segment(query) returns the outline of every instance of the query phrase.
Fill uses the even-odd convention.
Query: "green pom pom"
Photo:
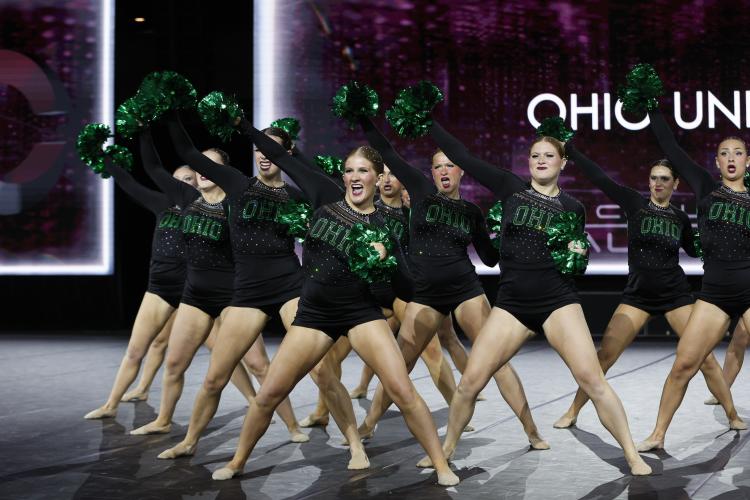
[[[351,81],[338,89],[333,99],[332,110],[335,116],[342,118],[348,122],[350,128],[353,129],[357,126],[359,118],[363,116],[372,117],[376,115],[379,106],[377,93],[370,87],[355,81]]]
[[[539,137],[552,137],[564,143],[570,140],[575,135],[574,131],[566,127],[564,121],[561,117],[549,117],[544,119],[536,130],[536,135]]]
[[[273,127],[279,128],[287,132],[292,140],[296,140],[299,138],[299,134],[301,127],[299,121],[295,118],[290,117],[286,117],[273,121],[270,126]]]
[[[743,178],[744,186],[745,184],[746,189],[750,190],[750,171],[746,171],[746,172]]]
[[[196,104],[197,92],[191,83],[183,76],[173,71],[163,71],[152,73],[146,76],[142,82],[136,96],[142,116],[149,122],[160,119],[168,111],[193,108]]]
[[[213,91],[204,97],[198,104],[197,111],[204,125],[211,134],[220,138],[223,142],[228,142],[240,123],[244,118],[244,112],[236,100],[232,97],[220,91]]]
[[[108,176],[104,170],[105,164],[105,154],[102,148],[107,139],[111,136],[111,129],[106,125],[98,123],[92,123],[84,126],[77,137],[76,146],[77,151],[82,162],[89,166],[96,174],[103,174],[106,178]]]
[[[583,229],[583,218],[573,212],[562,212],[555,217],[548,226],[546,230],[549,237],[547,243],[555,266],[562,275],[580,275],[584,273],[588,263],[588,254],[584,255],[572,251],[567,247],[571,241],[576,248],[587,249],[591,246]]]
[[[665,91],[661,80],[653,67],[649,64],[642,63],[635,66],[626,76],[626,84],[621,86],[618,90],[618,97],[623,103],[623,107],[626,111],[638,113],[656,109],[658,105],[657,98],[664,95]]]
[[[368,283],[389,281],[397,266],[397,260],[392,254],[381,260],[379,252],[370,243],[382,243],[389,254],[393,248],[387,228],[359,223],[352,227],[347,237],[348,253],[348,263],[351,271],[358,277]]]
[[[696,255],[702,262],[704,259],[704,255],[701,241],[700,236],[700,234],[697,230],[694,234],[694,239],[693,244]]]
[[[432,125],[431,112],[435,105],[443,100],[444,96],[439,88],[430,82],[422,81],[415,85],[401,90],[397,96],[392,107],[386,111],[386,117],[389,123],[399,136],[403,137],[416,138],[426,135]]]
[[[501,201],[497,201],[490,209],[488,212],[487,219],[488,226],[490,233],[494,233],[494,237],[492,239],[492,243],[495,248],[500,248],[502,227],[503,206]]]
[[[343,175],[344,167],[344,163],[343,159],[333,156],[316,155],[314,158],[316,165],[323,170],[330,176],[339,176]]]
[[[137,98],[131,97],[125,101],[117,108],[115,116],[115,131],[125,138],[131,139],[141,132],[147,125],[147,121],[140,115],[140,104]]]
[[[308,230],[312,212],[310,205],[304,202],[298,202],[294,200],[290,200],[284,204],[279,206],[274,219],[277,223],[283,224],[287,226],[287,234],[296,238],[302,243]]]
[[[104,154],[111,157],[113,164],[127,171],[132,171],[134,160],[133,156],[129,149],[121,145],[110,145],[105,149]]]

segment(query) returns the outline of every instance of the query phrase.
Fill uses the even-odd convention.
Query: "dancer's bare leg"
[[[746,350],[750,341],[750,336],[744,325],[743,321],[739,321],[735,329],[726,351],[723,370],[723,376],[728,386],[731,387],[740,371],[742,367]],[[705,404],[714,405],[720,404],[714,396],[705,401]]]
[[[153,339],[157,336],[169,319],[174,309],[165,301],[156,295],[146,291],[143,298],[134,323],[126,354],[122,360],[109,396],[105,404],[85,415],[85,419],[94,419],[115,417],[118,407],[123,395],[136,378],[140,367],[141,361]]]
[[[638,333],[643,327],[650,316],[648,312],[626,304],[619,304],[609,322],[606,328],[597,356],[602,370],[606,374],[611,367],[635,338]],[[552,426],[556,428],[567,428],[575,424],[579,413],[589,399],[585,392],[579,388],[569,409]]]
[[[232,383],[249,403],[255,397],[256,392],[248,371],[244,363],[240,363],[234,368],[230,379]],[[223,321],[217,320],[214,323],[209,334],[204,343],[204,344],[212,353],[217,341],[219,331]],[[229,311],[228,307],[223,317],[225,318]]]
[[[468,360],[468,355],[464,346],[458,337],[453,325],[452,315],[448,315],[442,323],[437,332],[441,346],[447,350],[452,361],[459,373],[463,374]],[[477,401],[484,401],[486,398],[481,391],[477,397]]]
[[[366,364],[364,364],[361,373],[360,380],[357,386],[350,391],[350,397],[353,399],[365,398],[367,394],[369,385],[374,375],[374,373],[370,367]],[[401,324],[400,318],[401,318],[407,304],[396,298],[396,304],[400,302],[402,305],[400,308],[402,315],[397,315],[396,311],[398,306],[394,306],[394,311],[390,314],[385,314],[388,325],[391,330],[394,334],[398,332]]]
[[[347,337],[340,337],[326,355],[330,364],[329,366],[335,376],[340,380],[342,371],[341,365],[351,350]],[[313,427],[317,426],[326,427],[329,421],[329,409],[326,403],[324,394],[319,393],[316,407],[311,414],[304,418],[300,422],[300,427]]]
[[[237,449],[232,460],[223,467],[213,473],[213,478],[217,480],[229,479],[241,471],[258,441],[268,428],[274,408],[288,395],[296,384],[322,360],[325,354],[333,344],[332,339],[320,331],[293,325],[288,331],[270,365],[266,379],[257,396],[249,408],[243,424]],[[364,449],[356,438],[349,449],[354,460],[356,453],[364,454]],[[336,418],[336,412],[331,414]]]
[[[660,403],[657,421],[654,429],[648,438],[637,446],[640,451],[664,448],[665,435],[674,414],[679,407],[686,391],[688,383],[697,372],[705,359],[722,338],[730,322],[730,318],[719,307],[698,299],[693,306],[693,310],[689,321],[678,344],[676,358],[664,386]],[[739,417],[736,421],[730,423],[730,429],[742,429],[747,427]],[[746,328],[750,319],[750,313],[744,312],[743,319]]]
[[[530,410],[521,381],[509,362],[502,365],[493,377],[503,398],[508,404],[520,421],[532,447],[539,450],[549,449],[549,445],[540,435]],[[457,307],[454,314],[459,325],[473,343],[490,315],[490,307],[485,295],[481,295],[464,302]]]
[[[435,464],[439,484],[448,486],[457,484],[460,480],[450,469],[441,449],[434,422],[426,405],[415,389],[410,379],[399,347],[385,321],[377,320],[357,326],[350,331],[349,336],[352,346],[364,361],[373,368],[386,392],[399,408],[411,432]]]
[[[171,333],[171,329],[174,322],[175,314],[174,311],[165,325],[150,345],[143,361],[143,369],[140,379],[137,383],[135,388],[125,393],[121,398],[121,402],[126,402],[147,401],[150,388],[157,373],[163,362],[168,344],[168,340]]]
[[[452,370],[444,356],[438,337],[434,335],[427,344],[420,357],[424,362],[435,385],[446,401],[450,401],[456,389],[456,384],[452,374]]]
[[[166,358],[160,407],[159,414],[155,420],[130,432],[135,435],[158,433],[168,433],[171,429],[171,421],[177,402],[181,395],[184,383],[184,374],[198,349],[208,336],[214,321],[208,314],[195,307],[181,303],[178,310],[170,340],[170,346]]]

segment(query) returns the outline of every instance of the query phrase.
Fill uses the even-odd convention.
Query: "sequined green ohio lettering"
[[[643,218],[640,229],[642,235],[647,235],[649,234],[665,236],[669,236],[678,241],[681,239],[681,230],[680,225],[676,224],[674,221],[660,217],[654,217],[648,216]]]
[[[242,211],[241,217],[244,219],[270,220],[274,220],[275,217],[278,210],[278,205],[275,201],[263,198],[259,199],[252,199],[248,201]]]
[[[436,204],[428,205],[426,216],[426,221],[429,223],[433,223],[444,224],[461,230],[467,234],[471,234],[471,225],[470,220],[464,213],[442,205]]]
[[[730,202],[713,202],[709,210],[709,220],[717,220],[726,221],[740,225],[744,225],[750,228],[750,211],[746,211],[746,207]]]
[[[181,221],[181,217],[179,214],[171,213],[166,213],[159,222],[158,227],[160,229],[168,228],[171,229],[179,229]]]
[[[512,224],[518,226],[525,226],[542,231],[546,230],[552,219],[557,214],[539,208],[534,206],[520,205],[516,209],[513,216]]]
[[[182,229],[183,233],[196,235],[206,237],[217,242],[221,237],[223,228],[223,224],[219,221],[204,216],[194,215],[185,215],[182,220]]]
[[[309,233],[309,237],[320,240],[341,251],[348,255],[351,246],[351,242],[347,244],[347,238],[349,234],[349,228],[338,224],[331,220],[321,218],[316,221]]]
[[[404,224],[401,221],[394,218],[386,218],[385,224],[390,234],[396,239],[400,241],[401,240],[405,230]]]

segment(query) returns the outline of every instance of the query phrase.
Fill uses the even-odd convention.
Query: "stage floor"
[[[414,467],[423,454],[395,409],[387,413],[367,447],[372,467],[365,471],[347,471],[348,452],[335,425],[310,430],[310,443],[292,444],[280,421],[269,427],[240,478],[223,482],[211,481],[211,472],[231,458],[246,409],[239,392],[228,386],[216,416],[193,458],[170,461],[156,460],[157,453],[179,441],[185,431],[194,397],[208,365],[208,351],[201,349],[186,376],[184,394],[178,406],[171,435],[129,436],[128,431],[155,418],[161,385],[159,374],[147,402],[122,404],[116,420],[84,421],[83,415],[104,402],[126,345],[126,337],[0,335],[0,424],[0,498],[83,498],[233,499],[328,498],[502,498],[507,499],[608,498],[721,499],[750,498],[750,432],[729,432],[722,408],[702,405],[708,393],[700,373],[690,385],[684,403],[673,421],[664,453],[644,454],[655,475],[639,479],[628,476],[622,453],[588,404],[574,429],[557,431],[551,425],[568,406],[576,387],[561,359],[542,341],[529,342],[512,361],[523,381],[537,424],[553,449],[546,451],[530,451],[521,427],[493,385],[483,391],[489,400],[477,404],[474,420],[475,432],[464,434],[452,464],[463,482],[453,489],[437,487],[434,473]],[[611,370],[608,379],[623,400],[636,441],[646,437],[654,424],[662,385],[674,358],[674,342],[634,344]],[[420,361],[412,375],[418,389],[433,412],[441,436],[445,432],[448,410]],[[298,420],[313,410],[318,391],[307,376],[291,395]],[[741,416],[750,420],[748,367],[739,375],[733,394]],[[358,380],[362,362],[352,354],[343,365],[344,384],[350,389]],[[358,422],[363,418],[370,401],[360,400],[353,402]],[[269,355],[275,351],[278,341],[268,340]],[[716,353],[723,360],[724,344]]]

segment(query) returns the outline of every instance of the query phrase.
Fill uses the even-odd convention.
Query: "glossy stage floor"
[[[506,498],[611,498],[720,499],[750,498],[750,432],[729,432],[722,409],[702,404],[708,393],[700,374],[694,380],[668,434],[666,451],[644,455],[655,471],[650,478],[629,477],[619,448],[597,419],[590,404],[583,410],[577,426],[569,430],[553,430],[552,423],[567,408],[576,387],[564,364],[543,340],[528,343],[513,362],[523,381],[537,423],[553,449],[530,452],[519,424],[493,385],[486,388],[487,401],[478,403],[473,423],[477,431],[465,434],[452,464],[463,482],[453,489],[437,487],[435,474],[414,467],[424,454],[406,428],[398,410],[389,410],[367,447],[371,463],[369,471],[346,471],[348,456],[335,425],[310,430],[311,442],[302,445],[289,442],[285,427],[277,422],[269,428],[240,478],[224,482],[211,481],[211,472],[231,458],[246,408],[234,387],[228,387],[216,416],[193,458],[170,461],[156,460],[157,453],[178,441],[185,431],[194,397],[207,368],[209,354],[202,348],[187,374],[184,394],[178,406],[171,435],[139,437],[128,435],[128,431],[151,420],[159,406],[160,376],[155,383],[148,402],[122,404],[116,420],[84,421],[82,415],[104,402],[127,342],[125,337],[0,335],[0,498],[94,498],[225,499],[336,498]],[[672,363],[675,344],[650,342],[633,345],[607,376],[626,407],[635,439],[645,438],[654,423],[663,381]],[[412,375],[416,386],[429,405],[442,435],[448,416],[447,408],[420,362]],[[313,409],[317,392],[309,378],[303,379],[291,396],[299,420]],[[741,415],[750,420],[750,380],[745,367],[733,392]],[[344,363],[344,384],[351,389],[358,379],[362,362],[352,354]],[[363,417],[370,401],[360,400],[353,402],[358,421]],[[269,352],[275,352],[277,341],[268,341]],[[723,360],[724,345],[716,353]]]

